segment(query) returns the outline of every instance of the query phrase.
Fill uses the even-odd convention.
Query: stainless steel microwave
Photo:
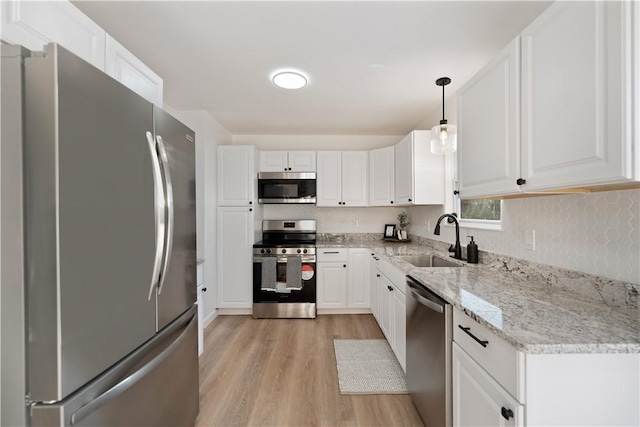
[[[316,204],[316,172],[262,172],[258,174],[258,199],[259,203],[268,204],[280,204],[299,203]]]

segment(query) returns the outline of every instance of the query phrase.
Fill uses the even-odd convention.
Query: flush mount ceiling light
[[[456,151],[457,147],[456,132],[456,127],[452,125],[448,125],[445,116],[445,91],[444,86],[448,85],[451,81],[451,79],[447,77],[443,77],[436,80],[436,85],[442,86],[442,105],[443,117],[439,125],[434,126],[431,131],[431,152],[434,154],[452,153]]]
[[[298,72],[292,71],[281,71],[272,76],[272,80],[275,85],[281,88],[288,89],[299,89],[307,85],[307,78],[302,74]]]

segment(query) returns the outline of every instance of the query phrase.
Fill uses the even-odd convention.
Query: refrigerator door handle
[[[148,299],[150,302],[153,295],[154,290],[158,285],[161,267],[165,236],[165,194],[160,165],[155,141],[151,132],[146,132],[146,136],[151,156],[152,164],[154,187],[155,230],[155,238],[156,236],[154,261]]]
[[[163,362],[181,343],[186,337],[191,326],[197,319],[197,315],[194,315],[178,338],[149,362],[140,369],[100,395],[96,398],[78,409],[71,417],[71,426],[80,422],[92,413],[112,400],[124,392],[146,376],[150,372]]]
[[[163,168],[165,184],[165,200],[167,211],[167,230],[163,264],[158,290],[158,294],[161,294],[166,279],[166,275],[170,258],[172,253],[174,226],[174,212],[173,189],[168,158],[162,136],[158,135],[156,137],[159,155]]]

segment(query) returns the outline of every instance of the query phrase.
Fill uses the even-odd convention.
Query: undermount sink
[[[399,256],[399,258],[417,267],[462,267],[462,265],[451,261],[441,257],[433,255],[413,255],[411,256]]]

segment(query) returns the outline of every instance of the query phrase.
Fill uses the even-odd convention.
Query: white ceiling
[[[469,2],[401,1],[318,1],[258,2],[236,1],[74,1],[75,5],[95,21],[164,79],[165,102],[178,110],[206,110],[232,134],[319,134],[396,135],[406,134],[441,106],[441,88],[435,85],[436,78],[448,75],[453,81],[445,90],[452,94],[551,3],[540,1],[475,1]],[[269,81],[273,71],[288,67],[304,71],[311,79],[305,89],[294,91],[277,88]]]

